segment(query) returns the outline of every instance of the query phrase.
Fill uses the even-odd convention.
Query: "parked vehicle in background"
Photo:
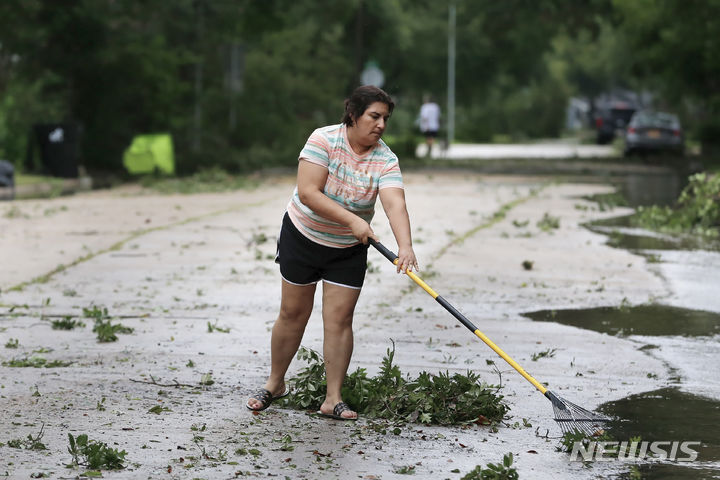
[[[684,135],[677,115],[664,112],[656,112],[644,110],[638,112],[633,115],[627,128],[624,152],[626,156],[638,153],[669,153],[682,155],[684,151]]]
[[[623,134],[632,116],[638,108],[632,103],[621,101],[616,101],[605,107],[596,110],[595,117],[596,143],[601,144],[611,143],[617,135]]]

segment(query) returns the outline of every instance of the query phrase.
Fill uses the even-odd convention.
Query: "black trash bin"
[[[12,163],[4,160],[0,160],[0,199],[6,198],[13,199],[15,194],[14,167]]]
[[[77,125],[66,123],[57,123],[53,124],[37,124],[33,126],[32,137],[30,143],[29,158],[32,162],[32,146],[39,146],[42,165],[52,176],[66,178],[77,178],[79,174],[78,167],[79,145],[79,129]]]

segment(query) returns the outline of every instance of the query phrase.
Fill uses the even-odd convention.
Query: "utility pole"
[[[200,151],[201,147],[202,125],[202,116],[203,118],[202,105],[203,82],[204,76],[204,53],[205,20],[204,15],[205,6],[203,0],[195,0],[194,5],[196,13],[196,35],[198,47],[200,53],[195,64],[195,73],[194,92],[195,96],[193,121],[192,146],[192,151],[196,153]]]
[[[364,0],[359,0],[356,13],[355,24],[355,69],[353,83],[351,90],[360,84],[360,80],[363,67],[363,49],[364,37],[363,33],[364,25]]]
[[[449,6],[448,27],[448,59],[447,74],[448,78],[447,91],[447,143],[449,148],[454,139],[455,127],[455,73],[456,51],[456,7],[455,0],[450,0]]]

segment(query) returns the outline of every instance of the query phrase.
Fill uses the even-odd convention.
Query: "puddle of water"
[[[661,305],[644,305],[627,308],[601,307],[587,309],[563,310],[544,310],[521,314],[536,321],[554,322],[591,330],[612,335],[683,336],[711,336],[720,333],[720,314],[716,313]]]
[[[623,177],[614,183],[618,188],[619,194],[611,194],[605,197],[601,195],[596,200],[601,207],[610,208],[614,205],[627,205],[632,207],[656,205],[661,206],[671,206],[675,205],[680,194],[687,184],[689,172],[667,170],[666,172],[658,173],[631,174]],[[642,250],[692,250],[699,249],[720,251],[720,241],[698,238],[694,236],[685,237],[658,234],[638,228],[633,228],[630,222],[631,216],[622,216],[593,222],[585,226],[589,229],[597,233],[605,234],[609,236],[608,244],[616,248],[622,248],[635,251]]]
[[[720,251],[720,242],[716,240],[704,239],[700,237],[682,236],[675,236],[657,233],[630,226],[632,215],[599,220],[583,225],[593,232],[603,234],[608,236],[607,244],[615,248],[620,248],[633,251],[652,250],[695,250],[699,249]]]
[[[627,175],[623,180],[620,186],[620,190],[630,206],[634,207],[651,205],[670,206],[674,204],[679,196],[682,190],[687,184],[687,178],[689,173],[673,171],[669,171],[661,174],[635,174]]]
[[[609,435],[618,441],[626,441],[635,436],[641,436],[643,441],[693,441],[702,443],[690,447],[699,453],[694,465],[672,464],[667,463],[642,465],[638,468],[644,480],[719,478],[720,470],[706,464],[716,464],[720,459],[720,432],[717,422],[720,417],[720,402],[683,392],[676,388],[664,388],[631,396],[620,400],[606,403],[599,407],[600,411],[617,419],[609,424],[608,429]],[[676,456],[686,458],[687,454],[679,452]]]
[[[720,471],[716,469],[700,468],[669,464],[646,464],[638,467],[637,471],[640,475],[640,479],[645,480],[699,480],[720,479]],[[638,476],[633,476],[629,473],[616,478],[619,480],[638,480]]]
[[[590,227],[590,229],[597,232],[606,234],[608,237],[606,244],[615,248],[630,250],[634,251],[643,250],[677,250],[684,249],[688,250],[696,248],[698,242],[690,240],[683,241],[678,239],[673,239],[660,236],[653,236],[644,231],[632,230],[627,230],[612,228],[596,228]]]

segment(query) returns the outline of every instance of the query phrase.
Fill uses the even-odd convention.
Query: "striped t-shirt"
[[[373,218],[375,204],[379,190],[390,187],[403,188],[402,178],[397,157],[383,141],[379,140],[375,146],[363,155],[358,155],[351,149],[347,136],[347,128],[343,123],[316,129],[311,135],[300,153],[299,158],[328,168],[328,175],[323,193],[346,209],[361,217],[369,223]],[[287,209],[290,218],[297,229],[311,240],[323,245],[342,248],[355,245],[360,242],[353,236],[350,228],[324,218],[318,215],[301,202],[296,187]]]

